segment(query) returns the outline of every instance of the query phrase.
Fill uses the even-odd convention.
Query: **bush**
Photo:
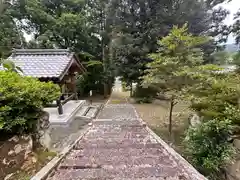
[[[233,154],[234,150],[232,143],[231,144],[232,138],[231,140],[232,135],[239,134],[240,130],[239,128],[240,122],[240,113],[239,106],[240,90],[238,85],[239,81],[239,75],[235,74],[227,74],[223,76],[217,76],[212,80],[210,79],[203,84],[199,84],[193,87],[192,88],[191,92],[194,98],[192,100],[191,108],[195,111],[201,116],[203,120],[202,124],[198,127],[194,128],[190,128],[187,133],[186,141],[186,145],[187,149],[191,156],[195,164],[199,169],[204,174],[209,176],[209,179],[225,179],[220,176],[224,171],[224,165],[227,165],[230,161]]]
[[[157,93],[156,89],[155,89],[151,87],[145,88],[138,85],[137,86],[133,94],[133,97],[138,98],[152,98],[156,97]]]
[[[230,76],[227,78],[221,79],[217,79],[214,81],[204,86],[198,85],[199,86],[193,88],[193,92],[192,92],[196,98],[196,100],[192,102],[191,108],[195,111],[199,112],[200,115],[205,117],[205,119],[213,119],[218,118],[229,117],[224,115],[225,110],[227,106],[230,106],[238,108],[238,101],[240,97],[240,90],[238,86],[239,78],[238,76]]]
[[[135,98],[136,103],[142,104],[147,103],[152,103],[153,99],[152,97],[144,97],[140,98]]]
[[[192,127],[188,129],[187,135],[185,141],[188,153],[190,153],[193,162],[196,166],[203,174],[208,175],[210,179],[217,179],[218,175],[222,171],[224,167],[231,159],[234,152],[234,149],[230,141],[232,133],[233,128],[230,120],[227,119],[223,120],[215,119],[203,123],[197,127]]]
[[[14,72],[0,71],[0,129],[2,132],[21,133],[24,131],[26,132],[30,132],[35,130],[35,126],[44,106],[47,104],[52,103],[52,101],[57,99],[60,95],[60,88],[52,83],[45,83],[33,78],[29,77],[23,77]]]

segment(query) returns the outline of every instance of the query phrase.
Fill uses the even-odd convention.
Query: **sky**
[[[233,21],[234,15],[238,10],[239,8],[240,10],[240,0],[232,0],[232,1],[228,3],[224,3],[219,6],[221,6],[229,10],[230,11],[230,15],[225,19],[225,24],[229,25],[233,24],[234,20]],[[231,35],[230,35],[227,43],[230,44],[234,43],[234,37]]]

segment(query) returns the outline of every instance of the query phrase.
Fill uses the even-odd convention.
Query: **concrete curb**
[[[63,158],[65,158],[74,147],[83,137],[91,128],[92,127],[88,127],[84,133],[73,143],[67,147],[63,149],[63,151],[54,158],[45,166],[34,176],[30,179],[33,180],[45,180],[48,176],[61,162]]]

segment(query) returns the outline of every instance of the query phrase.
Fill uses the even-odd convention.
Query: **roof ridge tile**
[[[68,55],[72,53],[69,49],[13,49],[12,54],[12,56],[25,55]]]

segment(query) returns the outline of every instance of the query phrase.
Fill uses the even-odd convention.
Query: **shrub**
[[[205,119],[213,119],[218,118],[229,117],[224,114],[226,107],[230,106],[238,108],[238,101],[240,97],[240,90],[238,86],[239,78],[238,76],[233,75],[229,76],[229,77],[221,79],[216,79],[215,81],[211,81],[207,84],[204,86],[199,85],[194,87],[192,93],[196,99],[192,104],[191,107],[193,110],[199,112],[200,115],[205,117]]]
[[[0,71],[0,130],[5,132],[9,132],[20,133],[24,131],[30,132],[35,130],[35,126],[40,115],[43,107],[47,104],[52,102],[52,101],[57,99],[60,95],[60,90],[58,86],[51,83],[47,83],[41,82],[35,78],[27,77],[23,77],[14,72]]]
[[[185,141],[188,153],[190,153],[193,162],[196,166],[203,174],[208,175],[212,179],[217,179],[219,173],[223,170],[224,166],[230,161],[234,152],[234,149],[230,141],[232,133],[233,128],[231,124],[233,123],[227,119],[224,120],[214,119],[203,123],[196,127],[192,127],[188,129],[187,134]]]
[[[152,98],[156,96],[157,94],[157,93],[156,89],[155,89],[151,87],[145,88],[141,86],[137,85],[137,86],[133,94],[133,97],[138,98]]]
[[[190,128],[187,133],[186,144],[187,149],[191,156],[193,161],[200,171],[210,177],[209,179],[225,179],[220,176],[224,171],[224,165],[227,165],[230,161],[234,151],[231,136],[240,133],[239,124],[240,126],[240,112],[239,107],[240,89],[238,85],[239,81],[239,75],[235,74],[225,74],[220,76],[216,75],[214,79],[210,79],[204,83],[193,86],[190,92],[193,97],[191,107],[194,111],[198,112],[203,120],[202,124],[195,128]]]
[[[87,79],[87,75],[85,74],[81,75],[80,74],[77,78],[77,83],[76,81],[77,85],[77,91],[78,95],[83,96],[89,92],[90,91],[84,92],[86,91],[86,87],[88,86],[86,79]]]
[[[141,97],[143,98],[139,97],[141,98],[135,98],[136,102],[137,103],[141,104],[148,103],[152,103],[153,99],[152,97]]]

